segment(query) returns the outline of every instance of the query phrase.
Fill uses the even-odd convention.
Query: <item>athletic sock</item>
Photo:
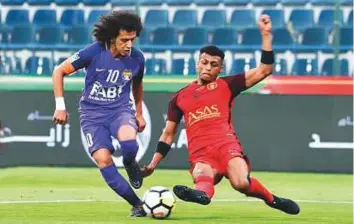
[[[118,171],[114,164],[111,165],[100,169],[101,173],[104,178],[106,182],[116,193],[122,197],[133,206],[135,206],[141,204],[141,201],[135,193],[128,183],[124,178]]]
[[[205,192],[209,197],[210,198],[212,198],[215,192],[214,189],[214,178],[207,176],[198,176],[197,178],[196,176],[195,182],[196,184],[195,189],[198,190]]]
[[[121,150],[123,158],[123,163],[126,167],[126,165],[130,165],[135,159],[139,147],[136,140],[129,140],[125,141],[122,141],[120,142]]]
[[[266,203],[270,203],[273,202],[274,199],[272,194],[256,179],[252,177],[250,178],[249,179],[249,183],[250,181],[249,187],[246,193],[245,193],[247,196],[254,197],[264,200]]]

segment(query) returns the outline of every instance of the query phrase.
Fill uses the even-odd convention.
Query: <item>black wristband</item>
[[[261,63],[265,64],[270,65],[274,63],[274,52],[272,51],[268,51],[262,50],[261,61]]]
[[[170,150],[171,148],[171,146],[170,145],[162,141],[159,141],[157,145],[156,151],[154,152],[158,152],[163,155],[164,158]]]

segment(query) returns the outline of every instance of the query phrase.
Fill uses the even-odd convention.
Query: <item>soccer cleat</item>
[[[136,189],[138,189],[142,186],[143,182],[143,179],[140,168],[138,163],[134,160],[131,164],[125,166],[126,171],[129,177],[129,181],[132,186]]]
[[[278,197],[274,195],[273,194],[274,199],[272,203],[266,203],[267,205],[271,207],[282,211],[288,214],[290,214],[294,215],[299,214],[300,210],[300,209],[296,202],[293,201],[289,199]]]
[[[175,185],[177,186],[174,186],[173,190],[176,196],[180,199],[184,201],[198,203],[198,204],[207,205],[211,202],[211,200],[207,194],[205,192],[198,190],[193,189],[186,186],[179,185]]]
[[[142,204],[135,206],[131,209],[131,217],[143,217],[147,216],[147,215],[143,208]]]

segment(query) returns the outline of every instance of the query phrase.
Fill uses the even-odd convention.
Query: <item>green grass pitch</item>
[[[129,218],[130,206],[115,195],[113,191],[107,187],[102,179],[98,170],[93,168],[23,168],[0,168],[0,224],[40,224],[44,223],[57,224],[61,223],[70,224],[105,224],[156,223],[160,222],[165,223],[187,224],[192,223],[199,224],[204,223],[208,224],[239,223],[291,223],[295,224],[312,223],[345,224],[353,223],[353,182],[352,175],[338,174],[290,173],[279,173],[257,172],[251,173],[260,180],[276,195],[292,198],[299,202],[301,213],[297,216],[291,216],[270,208],[260,201],[249,198],[233,190],[225,179],[217,186],[214,200],[209,206],[204,206],[177,201],[176,209],[168,220],[155,220],[151,218]],[[145,190],[152,186],[164,186],[171,189],[175,184],[185,184],[193,187],[188,170],[156,170],[153,176],[145,179],[143,188],[137,191],[138,195],[142,196]],[[119,170],[125,175],[125,170]]]

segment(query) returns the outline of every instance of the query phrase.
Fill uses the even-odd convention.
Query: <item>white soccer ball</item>
[[[170,216],[172,211],[173,210],[175,206],[176,200],[172,192],[168,189],[164,187],[160,186],[155,186],[146,191],[143,197],[143,203],[144,201],[143,207],[146,213],[156,219],[164,219]]]

